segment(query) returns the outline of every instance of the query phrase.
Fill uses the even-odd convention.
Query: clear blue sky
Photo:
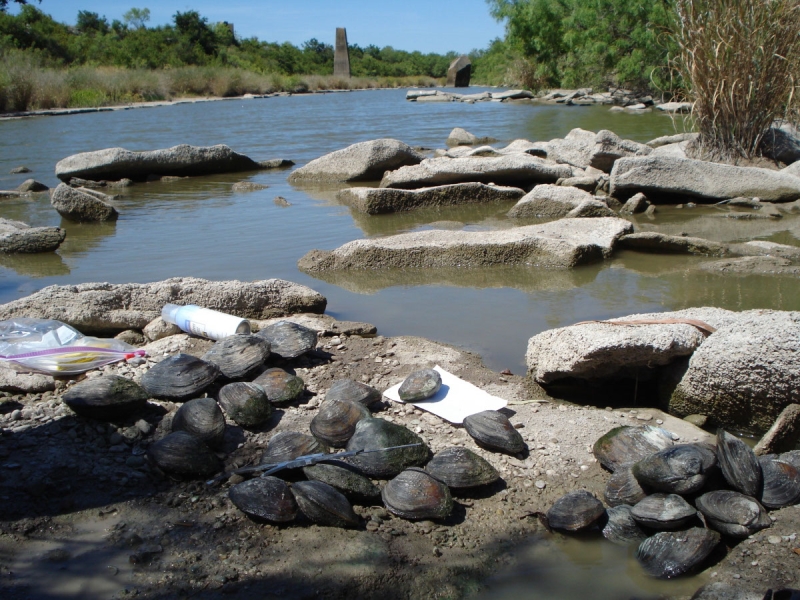
[[[503,26],[491,17],[485,0],[196,0],[125,0],[42,0],[41,4],[32,3],[61,23],[74,24],[79,10],[95,12],[111,21],[115,19],[122,20],[122,15],[132,7],[150,9],[150,26],[172,23],[172,15],[179,11],[196,10],[211,23],[222,21],[233,22],[237,36],[256,37],[263,41],[280,42],[288,41],[297,46],[312,38],[334,44],[336,27],[346,27],[349,44],[387,46],[402,50],[443,53],[450,51],[465,53],[477,48],[486,48],[493,38],[504,36]],[[16,2],[9,2],[9,12],[18,13]]]

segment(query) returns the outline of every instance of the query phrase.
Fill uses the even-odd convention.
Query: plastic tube
[[[162,317],[165,321],[176,325],[185,332],[215,340],[219,340],[235,334],[249,334],[251,331],[249,322],[244,319],[195,305],[182,306],[173,304],[166,304],[162,310]]]

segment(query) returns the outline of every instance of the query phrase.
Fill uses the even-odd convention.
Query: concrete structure
[[[336,28],[336,38],[334,58],[334,76],[350,78],[351,74],[350,70],[349,53],[345,28]]]
[[[471,61],[467,55],[462,55],[451,63],[448,69],[446,85],[454,87],[469,87],[471,74]]]

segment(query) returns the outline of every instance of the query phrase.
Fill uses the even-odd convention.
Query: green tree
[[[106,34],[109,30],[109,26],[107,21],[104,16],[101,18],[98,13],[87,11],[79,11],[77,15],[76,26],[77,31],[82,34]]]
[[[142,29],[146,27],[146,23],[150,20],[150,12],[149,8],[145,8],[141,9],[137,8],[132,8],[123,14],[123,20],[129,27],[137,29]]]

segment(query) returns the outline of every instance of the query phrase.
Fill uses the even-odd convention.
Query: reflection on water
[[[8,254],[0,253],[0,266],[13,271],[19,275],[33,278],[37,278],[68,275],[70,272],[70,268],[60,255],[54,252],[46,252],[48,253],[28,254]]]

